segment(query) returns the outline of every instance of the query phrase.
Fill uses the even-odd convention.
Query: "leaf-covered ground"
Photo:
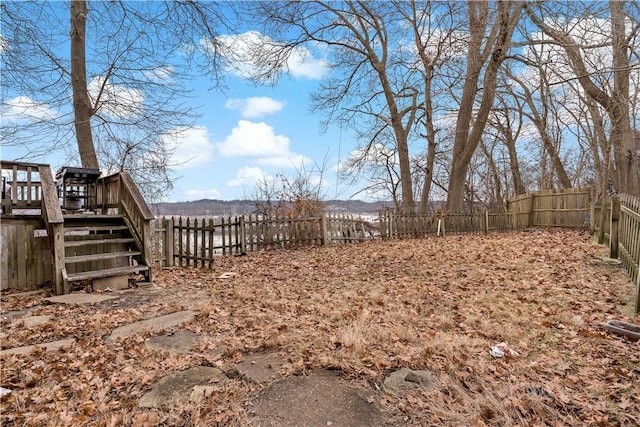
[[[537,231],[514,234],[468,235],[385,242],[378,241],[349,246],[265,252],[219,259],[214,271],[178,268],[156,272],[156,289],[136,289],[117,300],[86,308],[41,304],[41,296],[3,298],[2,349],[72,337],[78,342],[65,351],[47,352],[41,349],[27,356],[3,356],[1,386],[13,391],[0,399],[1,425],[245,425],[251,421],[246,405],[265,387],[232,375],[235,364],[248,352],[270,349],[286,360],[279,373],[283,376],[303,374],[318,366],[336,370],[344,379],[377,392],[377,404],[393,425],[640,425],[640,345],[607,333],[600,326],[610,318],[639,323],[640,317],[630,314],[634,287],[622,269],[603,260],[607,250],[572,231]],[[169,411],[140,410],[136,402],[162,375],[200,365],[218,366],[235,379],[202,404],[181,405]],[[194,353],[180,355],[153,350],[144,345],[145,335],[107,343],[103,338],[119,325],[184,309],[197,310],[198,316],[182,328],[209,337]],[[438,390],[393,396],[377,390],[387,374],[400,367],[432,371],[441,382]],[[27,315],[52,315],[54,322],[29,330],[20,323],[22,317],[8,312],[27,308]],[[520,357],[492,359],[489,346],[505,341]],[[217,278],[224,272],[237,273],[226,279]]]

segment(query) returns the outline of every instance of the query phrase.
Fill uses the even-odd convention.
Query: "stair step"
[[[124,257],[136,256],[142,253],[138,251],[123,251],[121,252],[116,252],[95,254],[87,255],[75,256],[65,257],[65,264],[78,263],[83,262],[117,258]]]
[[[70,226],[65,226],[64,230],[66,235],[67,232],[82,232],[115,231],[128,230],[128,227],[125,225],[98,226],[82,226],[78,227]]]
[[[149,267],[142,265],[136,266],[122,267],[100,270],[83,272],[68,274],[68,281],[72,282],[76,281],[100,278],[130,274],[137,273],[144,271],[148,271]]]
[[[84,226],[93,226],[124,225],[124,217],[120,215],[63,215],[65,227]]]
[[[95,220],[116,219],[122,219],[125,217],[122,215],[117,215],[95,214],[63,214],[63,218],[67,221],[77,221],[90,220],[97,219]]]
[[[64,245],[65,248],[74,247],[78,247],[96,245],[102,244],[127,243],[133,243],[135,239],[131,238],[109,238],[111,239],[89,240],[83,240],[65,241]]]

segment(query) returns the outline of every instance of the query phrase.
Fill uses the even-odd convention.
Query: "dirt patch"
[[[376,399],[372,391],[345,384],[335,373],[324,370],[316,370],[306,376],[293,376],[281,381],[274,383],[266,389],[251,403],[249,411],[252,425],[265,427],[290,426],[324,426],[347,427],[370,427],[387,425],[381,413],[375,404]]]

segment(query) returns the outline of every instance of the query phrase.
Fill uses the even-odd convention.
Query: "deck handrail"
[[[151,222],[155,217],[150,209],[132,178],[127,172],[123,171],[98,179],[97,203],[99,208],[106,212],[111,208],[117,208],[119,213],[124,215],[126,221],[132,233],[133,237],[140,248],[142,258],[148,266],[152,266],[151,251],[151,240],[152,236],[151,227]],[[149,270],[149,280],[151,279]]]

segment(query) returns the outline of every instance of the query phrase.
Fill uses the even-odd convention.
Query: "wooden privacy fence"
[[[593,227],[598,237],[598,242],[609,246],[610,258],[621,258],[624,267],[637,287],[635,302],[635,312],[640,314],[640,197],[623,194],[594,203],[592,209]]]
[[[507,204],[507,210],[513,217],[513,228],[518,229],[538,226],[543,227],[559,227],[576,228],[583,227],[590,211],[590,191],[586,189],[565,189],[563,190],[547,190],[521,195],[508,199]]]

